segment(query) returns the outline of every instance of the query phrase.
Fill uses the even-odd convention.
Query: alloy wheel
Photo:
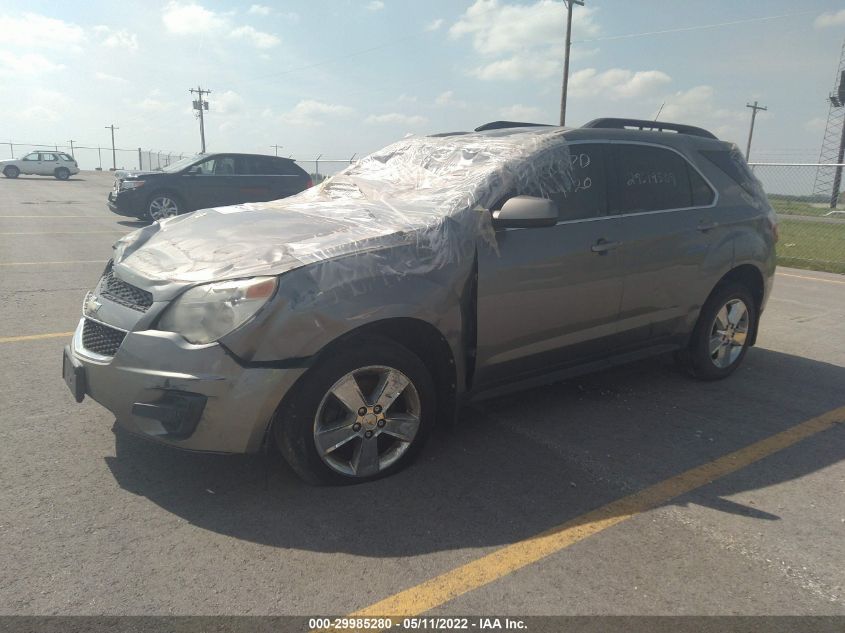
[[[717,368],[724,369],[732,365],[740,356],[746,344],[749,327],[749,312],[745,303],[740,299],[735,298],[728,301],[717,313],[710,329],[709,344],[709,354],[712,361]]]
[[[178,215],[178,206],[174,199],[167,196],[157,196],[150,201],[149,208],[149,215],[153,221],[157,221]]]
[[[395,368],[384,366],[366,366],[348,373],[338,380],[323,397],[314,420],[313,435],[317,451],[324,463],[337,473],[353,477],[370,477],[388,468],[407,452],[419,430],[421,418],[420,398],[417,389],[407,376]]]

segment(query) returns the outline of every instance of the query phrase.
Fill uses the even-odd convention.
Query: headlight
[[[140,180],[134,180],[136,181],[128,180],[124,180],[120,182],[120,190],[136,189],[144,185],[146,181]]]
[[[245,323],[266,303],[276,290],[277,282],[276,277],[258,277],[254,278],[206,284],[192,288],[181,295],[165,310],[157,329],[179,333],[192,344],[203,344],[213,342]]]

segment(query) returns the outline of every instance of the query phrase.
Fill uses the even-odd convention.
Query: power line
[[[586,43],[617,40],[649,36],[716,28],[749,23],[767,21],[817,13],[817,11],[811,10],[798,12],[738,20],[704,25],[699,25],[654,31],[593,38],[588,39],[576,40],[572,43]]]

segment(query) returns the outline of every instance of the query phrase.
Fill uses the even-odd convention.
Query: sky
[[[159,2],[0,0],[0,158],[9,157],[8,143],[109,146],[111,133],[104,127],[114,123],[117,146],[189,153],[199,152],[199,127],[191,107],[190,87],[211,88],[206,124],[208,151],[275,152],[306,161],[367,154],[405,135],[471,129],[490,120],[505,119],[554,123],[558,121],[566,13],[561,0],[318,0],[298,1],[170,0]],[[758,116],[752,158],[763,160],[817,160],[845,31],[845,2],[830,0],[715,0],[697,2],[670,0],[589,0],[575,7],[567,124],[577,126],[599,116],[653,118],[661,108],[660,119],[702,126],[744,148],[751,114],[745,104],[757,100],[769,109]]]

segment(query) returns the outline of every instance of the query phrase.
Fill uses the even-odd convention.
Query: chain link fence
[[[770,201],[779,218],[780,239],[777,246],[778,262],[783,265],[845,274],[845,198],[842,194],[842,164],[792,163],[750,163],[751,168],[762,183]],[[814,184],[821,179],[834,184],[829,192],[817,193]]]
[[[190,154],[161,150],[151,150],[140,148],[116,148],[100,146],[73,144],[74,145],[27,143],[22,143],[7,141],[1,144],[6,147],[5,155],[1,158],[20,158],[34,150],[46,150],[61,151],[73,155],[82,170],[109,170],[113,168],[121,170],[153,170],[162,168]]]

